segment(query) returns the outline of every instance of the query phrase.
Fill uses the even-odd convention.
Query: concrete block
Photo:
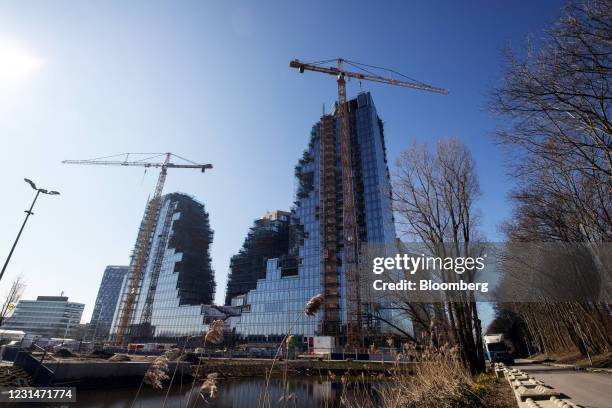
[[[528,398],[535,400],[539,400],[550,399],[551,396],[560,397],[562,394],[558,392],[551,388],[540,385],[533,388],[528,388],[524,386],[521,386],[515,389],[515,392],[521,400],[525,400]]]

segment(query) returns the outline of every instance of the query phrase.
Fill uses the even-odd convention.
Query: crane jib
[[[364,73],[349,71],[344,69],[341,64],[346,60],[342,59],[338,59],[339,67],[326,67],[305,63],[298,60],[291,60],[289,66],[298,69],[301,74],[306,70],[323,73],[336,76],[340,75],[361,80],[381,83],[415,89],[442,94],[448,94],[448,90],[443,88],[436,87],[422,83],[419,81],[408,81],[385,77],[371,73]]]

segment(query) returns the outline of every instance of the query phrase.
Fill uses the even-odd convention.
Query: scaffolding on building
[[[329,115],[325,115],[321,118],[320,127],[320,203],[319,207],[322,238],[321,242],[323,255],[322,259],[323,303],[323,317],[320,322],[319,332],[324,335],[337,337],[340,333],[340,305],[338,259],[338,225],[337,202],[338,198],[336,188],[337,173],[336,166],[336,130],[335,119]]]
[[[151,266],[151,274],[148,288],[139,323],[139,337],[149,338],[153,336],[153,331],[151,328],[151,322],[153,307],[153,303],[162,266],[162,265],[172,223],[174,211],[178,203],[169,201],[169,205],[162,227],[161,231],[158,236],[159,238]],[[158,211],[162,210],[160,206]]]

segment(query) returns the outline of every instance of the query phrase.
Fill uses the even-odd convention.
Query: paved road
[[[550,386],[570,397],[574,402],[587,408],[612,408],[612,374],[594,373],[583,371],[578,371],[566,368],[544,365],[532,364],[530,365],[522,365],[512,366],[526,372]]]

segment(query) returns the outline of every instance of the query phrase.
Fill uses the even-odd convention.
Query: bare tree
[[[509,68],[502,86],[493,91],[492,110],[510,119],[509,127],[499,134],[502,142],[518,146],[557,165],[571,166],[591,178],[593,169],[602,176],[612,177],[612,126],[610,122],[610,78],[612,71],[612,0],[590,0],[578,5],[572,2],[565,8],[565,14],[558,23],[548,30],[540,51],[529,50],[527,57],[521,60],[509,50],[507,54]]]
[[[0,327],[4,321],[4,320],[21,297],[24,289],[25,289],[25,284],[23,278],[23,276],[19,275],[13,281],[10,287],[5,296],[4,301],[0,310]]]
[[[475,203],[480,194],[479,186],[472,157],[466,146],[454,138],[438,142],[434,155],[426,146],[414,146],[402,154],[397,163],[397,174],[394,181],[394,202],[404,234],[413,238],[425,245],[432,255],[443,257],[473,256],[475,250],[477,221]],[[482,347],[481,324],[473,294],[461,293],[455,295],[443,294],[443,303],[434,303],[430,307],[412,312],[418,320],[430,319],[419,324],[428,332],[448,332],[448,340],[459,345],[464,360],[474,372],[484,370],[484,356]],[[452,281],[457,278],[453,271],[442,277],[446,281]],[[475,278],[468,273],[466,279]]]
[[[500,267],[503,272],[501,283],[497,293],[500,304],[497,312],[511,311],[522,319],[527,330],[525,343],[529,339],[538,351],[548,353],[579,351],[585,356],[608,352],[612,330],[612,322],[606,304],[607,295],[601,288],[608,284],[608,279],[600,274],[588,246],[583,243],[553,242],[513,242],[507,244]],[[606,259],[609,263],[612,254]]]
[[[592,258],[582,263],[572,262],[573,274],[577,276],[576,287],[588,286],[594,271],[609,282],[610,254],[609,245],[612,241],[612,100],[612,0],[587,0],[580,4],[572,2],[567,5],[560,20],[548,30],[538,50],[529,49],[526,57],[520,58],[510,51],[506,54],[508,65],[503,83],[492,91],[490,106],[493,112],[503,117],[505,126],[497,132],[497,138],[508,150],[512,173],[517,178],[518,186],[511,194],[515,212],[504,228],[510,242],[544,242],[579,243]],[[542,352],[578,350],[584,354],[604,352],[610,349],[612,321],[609,303],[591,300],[587,297],[550,304],[550,293],[541,293],[542,301],[508,306],[524,320],[530,338]],[[609,299],[608,286],[603,286],[604,297]],[[552,259],[546,259],[551,266],[557,268]],[[550,280],[549,289],[554,289],[554,280]]]
[[[512,197],[517,203],[517,210],[533,214],[532,219],[522,223],[513,233],[524,239],[531,236],[594,241],[612,241],[612,89],[612,0],[591,0],[579,5],[570,3],[566,8],[564,17],[549,30],[539,51],[530,50],[525,59],[519,59],[510,51],[506,52],[508,65],[503,85],[493,90],[490,105],[492,111],[502,116],[508,125],[498,131],[498,140],[507,147],[512,159],[512,171],[522,183]]]

